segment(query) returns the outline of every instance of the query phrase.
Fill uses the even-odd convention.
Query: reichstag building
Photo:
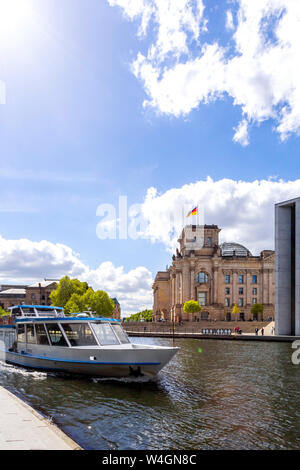
[[[247,248],[237,243],[225,243],[219,244],[219,235],[220,229],[215,225],[186,225],[183,230],[178,240],[179,248],[173,257],[172,264],[166,271],[158,271],[153,286],[154,301],[153,310],[154,321],[163,320],[171,321],[228,320],[266,320],[274,318],[274,250],[263,250],[259,256],[253,256]],[[193,314],[186,314],[183,310],[184,303],[189,300],[197,300],[202,307],[201,313]],[[264,311],[263,316],[252,316],[251,311],[251,306],[256,303],[264,304]],[[233,314],[232,310],[235,303],[239,309],[239,314]]]

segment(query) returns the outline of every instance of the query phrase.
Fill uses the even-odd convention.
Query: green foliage
[[[89,287],[86,282],[82,282],[77,279],[70,279],[67,275],[60,280],[56,290],[52,291],[50,295],[51,303],[55,306],[64,307],[71,298],[73,294],[77,294],[81,296],[87,291]]]
[[[6,312],[1,306],[0,309],[0,316],[8,316],[9,314],[9,312]]]
[[[145,321],[150,321],[152,320],[153,310],[147,310],[147,309],[132,315],[125,320],[128,321],[141,321],[142,319]]]
[[[184,304],[184,308],[183,309],[185,313],[197,313],[201,311],[202,309],[202,308],[197,301],[191,300],[190,301],[186,301]]]
[[[254,316],[254,314],[258,314],[260,313],[262,314],[264,310],[264,305],[257,303],[255,304],[253,304],[251,308],[251,312]]]
[[[50,297],[53,305],[63,307],[65,314],[80,313],[84,311],[91,311],[96,316],[111,317],[114,310],[115,305],[112,299],[108,295],[107,293],[101,290],[95,291],[85,282],[81,282],[76,279],[70,279],[67,275],[60,280],[60,281],[56,290],[51,292]]]

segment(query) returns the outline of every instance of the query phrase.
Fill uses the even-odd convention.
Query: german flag
[[[186,217],[190,217],[192,215],[197,215],[198,213],[198,207],[196,207],[188,213]]]

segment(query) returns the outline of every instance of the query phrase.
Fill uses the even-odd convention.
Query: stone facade
[[[28,286],[26,285],[0,285],[0,306],[5,310],[12,306],[20,304],[29,305],[51,305],[50,293],[57,288],[57,281],[41,281]],[[112,317],[116,319],[121,319],[121,308],[117,299],[113,298],[115,306]]]
[[[173,263],[167,271],[157,272],[153,286],[154,299],[153,312],[154,321],[161,319],[169,321],[195,321],[211,319],[216,320],[245,320],[254,319],[250,309],[254,303],[260,303],[264,305],[263,317],[258,319],[267,320],[274,317],[274,250],[263,250],[259,256],[253,256],[247,248],[236,243],[224,243],[219,246],[219,234],[220,230],[216,225],[194,226],[190,225],[184,228],[178,241],[180,246],[173,258]],[[198,300],[203,309],[197,314],[186,314],[183,310],[184,303],[189,300]],[[237,316],[231,313],[235,303],[241,311]]]
[[[50,294],[52,290],[56,289],[57,285],[56,281],[41,281],[34,284],[28,286],[2,285],[0,293],[0,306],[5,310],[12,306],[20,304],[29,305],[51,305]]]
[[[117,299],[116,298],[112,298],[113,302],[114,302],[115,306],[113,313],[113,315],[112,315],[114,319],[119,319],[120,321],[121,317],[121,308],[119,303]]]

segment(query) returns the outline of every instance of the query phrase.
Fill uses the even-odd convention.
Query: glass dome
[[[221,244],[221,250],[222,256],[241,256],[245,257],[248,256],[252,256],[250,251],[245,247],[244,246],[237,243],[231,242],[225,242]]]

